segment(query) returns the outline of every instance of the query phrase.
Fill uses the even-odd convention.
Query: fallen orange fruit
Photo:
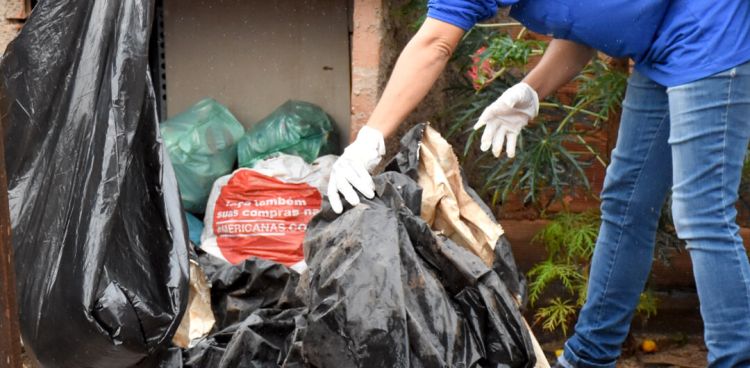
[[[657,351],[657,345],[655,341],[650,339],[646,339],[642,342],[641,346],[641,350],[646,353],[652,353]]]

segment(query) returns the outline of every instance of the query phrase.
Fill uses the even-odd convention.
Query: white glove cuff
[[[525,82],[521,82],[516,85],[518,88],[523,90],[523,94],[522,101],[527,102],[528,104],[528,108],[523,108],[524,112],[529,114],[530,118],[534,118],[538,115],[539,109],[539,100],[537,92],[529,85]]]
[[[358,162],[365,167],[367,171],[371,173],[380,162],[385,154],[385,144],[383,134],[377,129],[367,126],[363,126],[358,133],[356,139],[350,146],[346,148],[342,157],[345,156]]]
[[[385,146],[384,137],[382,133],[378,130],[369,126],[365,125],[359,131],[357,135],[355,142],[361,143],[368,147],[373,148],[377,151],[380,156],[383,156],[385,153]]]

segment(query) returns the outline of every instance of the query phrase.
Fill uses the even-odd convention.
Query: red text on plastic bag
[[[225,259],[233,265],[253,256],[274,261],[289,266],[304,260],[302,244],[307,224],[320,209],[322,200],[318,190],[304,183],[298,184],[286,183],[274,178],[266,176],[251,170],[238,170],[222,189],[214,210],[213,228],[217,238],[217,244]]]

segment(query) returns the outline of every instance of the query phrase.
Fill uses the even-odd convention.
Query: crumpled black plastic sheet
[[[436,235],[419,216],[421,191],[414,180],[400,173],[388,172],[375,178],[377,196],[337,216],[327,205],[309,225],[305,242],[305,256],[310,269],[309,312],[303,343],[304,357],[309,364],[320,367],[533,367],[535,363],[530,337],[513,297],[495,272],[472,253],[444,237]]]
[[[55,1],[40,1],[20,34],[8,48],[0,68],[0,111],[4,133],[21,328],[26,351],[46,367],[131,367],[161,354],[167,348],[184,312],[188,297],[188,242],[174,173],[160,141],[152,83],[147,68],[148,43],[153,14],[153,0],[92,1],[88,0]]]
[[[295,308],[305,306],[300,293],[304,293],[305,288],[298,290],[300,275],[296,272],[281,264],[267,260],[252,258],[235,265],[231,265],[220,259],[204,253],[198,259],[206,274],[211,285],[211,293],[212,309],[216,318],[217,329],[221,330],[244,320],[255,311],[262,309],[284,309]]]
[[[241,322],[230,326],[214,334],[186,352],[184,367],[240,368],[245,367],[305,367],[302,362],[300,336],[304,331],[306,308],[293,308],[291,309],[265,309],[257,310]]]
[[[300,367],[305,367],[302,356],[301,337],[305,332],[307,310],[303,302],[306,282],[300,283],[300,275],[281,264],[266,260],[251,258],[237,265],[230,265],[205,253],[198,258],[212,285],[212,308],[217,321],[217,331],[184,352],[184,367],[189,368]]]

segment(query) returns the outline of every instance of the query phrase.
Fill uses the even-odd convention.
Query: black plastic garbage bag
[[[512,296],[495,272],[484,264],[480,258],[446,238],[437,236],[419,216],[421,191],[413,180],[399,173],[389,172],[375,178],[377,196],[337,216],[328,205],[309,225],[305,242],[305,255],[310,271],[309,310],[308,323],[303,340],[304,358],[315,367],[532,367],[535,363],[530,337]]]
[[[281,264],[258,258],[251,258],[236,265],[229,264],[222,260],[207,254],[202,254],[198,259],[206,274],[211,285],[211,294],[212,308],[216,321],[216,327],[220,330],[242,321],[254,312],[260,309],[283,309],[303,307],[303,301],[297,290],[300,278],[298,273]]]
[[[495,257],[492,268],[499,276],[510,292],[525,304],[527,297],[527,286],[525,277],[517,268],[510,244],[503,234],[498,240],[494,249]],[[419,177],[420,143],[423,137],[427,124],[422,123],[416,125],[403,136],[400,142],[400,152],[386,165],[386,171],[402,172],[417,182]],[[490,209],[483,201],[476,191],[469,186],[465,176],[462,171],[464,187],[467,192],[490,218],[496,222],[496,218]]]
[[[4,133],[21,328],[26,350],[46,367],[130,367],[167,348],[183,314],[188,298],[188,241],[175,176],[161,143],[152,86],[147,68],[148,43],[154,8],[151,0],[94,1],[88,0],[40,1],[18,37],[8,48],[1,65],[0,111]]]
[[[239,368],[304,366],[301,359],[301,347],[300,342],[301,336],[304,332],[306,310],[302,308],[290,309],[260,309],[255,311],[240,323],[234,324],[202,341],[186,353],[184,366],[190,368]]]
[[[231,265],[207,254],[199,256],[199,262],[206,272],[212,286],[212,303],[218,331],[184,352],[184,366],[190,368],[205,368],[302,367],[301,337],[305,330],[307,311],[303,304],[302,296],[306,291],[305,282],[300,283],[300,275],[281,264],[257,258],[251,258],[238,265]]]

